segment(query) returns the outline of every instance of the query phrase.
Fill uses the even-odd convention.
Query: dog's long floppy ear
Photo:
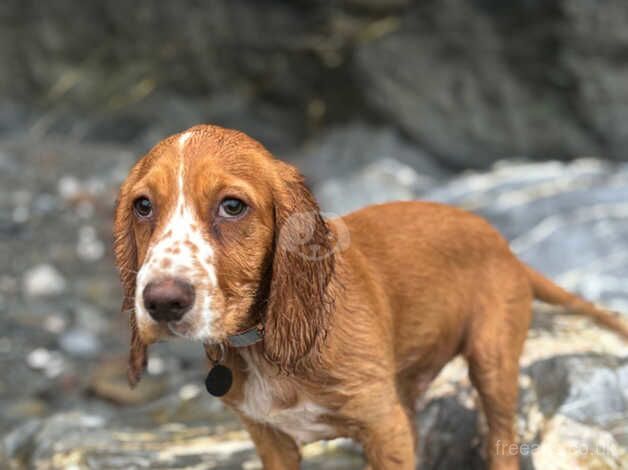
[[[265,321],[265,353],[268,359],[286,371],[293,370],[306,355],[318,352],[327,331],[333,299],[328,289],[334,272],[334,260],[332,233],[322,217],[312,194],[305,185],[302,177],[293,167],[278,161],[280,184],[274,191],[274,215],[275,219],[272,270]]]
[[[136,166],[120,189],[116,206],[114,219],[113,242],[115,258],[119,271],[123,291],[122,312],[129,315],[129,323],[131,330],[128,376],[129,384],[133,387],[137,384],[147,363],[147,346],[141,341],[136,323],[134,305],[136,278],[138,269],[137,248],[132,224],[133,213],[131,209],[132,201],[129,200],[128,189],[136,177],[138,169]]]

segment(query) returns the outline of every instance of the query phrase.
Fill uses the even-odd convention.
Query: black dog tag
[[[205,385],[209,394],[216,397],[224,396],[231,388],[233,380],[233,375],[231,370],[227,367],[216,363],[210,370],[205,380]]]

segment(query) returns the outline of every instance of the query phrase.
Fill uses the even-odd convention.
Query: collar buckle
[[[264,334],[263,326],[260,322],[258,324],[241,332],[231,335],[227,337],[227,341],[231,347],[237,348],[250,346],[259,342],[263,340]]]

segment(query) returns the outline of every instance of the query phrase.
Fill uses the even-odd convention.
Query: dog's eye
[[[142,196],[137,198],[133,203],[134,212],[138,218],[145,219],[152,215],[153,209],[151,201],[146,197]]]
[[[227,218],[234,218],[240,216],[245,213],[248,206],[242,201],[238,199],[234,198],[225,198],[220,204],[218,214],[219,216]]]

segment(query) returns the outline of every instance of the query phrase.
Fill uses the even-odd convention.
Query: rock
[[[390,128],[371,126],[359,122],[335,129],[312,141],[297,153],[291,154],[287,158],[299,168],[314,191],[323,210],[336,214],[343,214],[368,204],[388,201],[413,199],[420,193],[432,187],[445,176],[446,172],[428,155],[414,148],[396,132]]]
[[[110,319],[108,319],[106,314],[98,308],[93,305],[84,303],[80,303],[74,308],[74,313],[76,324],[79,328],[87,330],[96,335],[106,335],[110,328]]]
[[[53,378],[58,376],[65,370],[65,361],[62,355],[56,351],[52,351],[42,348],[37,348],[30,352],[26,358],[27,363],[32,369],[40,370],[48,377]]]
[[[335,215],[341,215],[368,205],[396,200],[414,200],[421,190],[434,184],[430,178],[418,174],[410,167],[391,158],[383,158],[367,166],[344,178],[331,178],[315,188],[315,194],[322,210]]]
[[[9,153],[11,170],[0,174],[0,259],[10,260],[0,278],[0,355],[7,373],[0,376],[0,468],[63,468],[69,464],[81,468],[192,468],[259,468],[259,461],[235,416],[204,392],[205,360],[201,345],[190,342],[172,342],[153,345],[146,375],[136,390],[129,390],[125,377],[128,340],[128,316],[119,314],[120,289],[107,241],[116,189],[136,155],[132,148],[59,139],[0,141],[0,152]],[[405,135],[381,124],[353,124],[339,126],[286,157],[301,165],[323,203],[344,212],[377,198],[421,197],[450,203],[475,211],[489,218],[511,241],[514,249],[526,262],[596,301],[628,312],[627,267],[622,247],[627,246],[628,165],[589,159],[565,163],[506,162],[481,173],[473,172],[450,176],[428,155],[418,151]],[[590,321],[538,306],[522,360],[521,401],[517,423],[523,449],[532,449],[523,459],[523,469],[623,468],[628,444],[622,434],[626,421],[626,361],[628,345],[615,335],[591,325]],[[477,398],[468,380],[465,362],[458,358],[443,371],[418,405],[425,470],[481,469],[483,424]],[[304,468],[363,468],[362,453],[353,443],[341,440],[305,446]],[[64,295],[40,297],[27,296],[26,273],[43,264],[63,271]],[[105,251],[93,260],[79,256],[78,243],[82,237],[105,243]],[[12,219],[14,207],[30,207],[29,219],[17,225]],[[584,447],[606,452],[574,459],[573,451]],[[58,182],[69,175],[79,184]],[[100,362],[93,359],[102,353],[108,354]],[[87,201],[92,209],[79,209]]]
[[[44,328],[50,332],[55,334],[59,334],[66,329],[66,319],[61,315],[53,314],[46,317],[44,321]]]
[[[12,403],[8,408],[2,411],[5,418],[13,421],[17,421],[21,422],[29,418],[44,417],[48,409],[48,405],[42,400],[26,398],[28,399],[19,399]]]
[[[88,330],[76,328],[66,332],[60,336],[59,343],[62,349],[67,353],[74,356],[85,357],[92,357],[98,354],[102,348],[98,337]]]
[[[514,250],[524,261],[566,287],[617,310],[628,312],[628,286],[623,280],[628,274],[628,268],[620,247],[628,246],[628,222],[625,216],[628,193],[628,166],[590,159],[582,159],[569,164],[556,162],[532,163],[502,163],[489,172],[464,174],[423,194],[422,198],[453,204],[476,212],[486,217],[509,239]],[[565,253],[577,253],[577,256],[565,256]]]
[[[591,355],[569,355],[559,356],[534,363],[526,370],[533,382],[539,401],[540,410],[547,416],[561,415],[583,424],[608,430],[612,434],[614,429],[617,434],[615,438],[623,445],[628,446],[628,437],[625,433],[625,424],[628,417],[628,359],[620,359],[615,357]]]
[[[628,453],[625,448],[620,447],[610,433],[602,429],[588,427],[564,417],[558,416],[549,421],[544,430],[542,443],[537,446],[532,446],[532,452],[535,468],[543,469],[570,470],[621,470],[628,467]]]
[[[410,167],[417,173],[424,177],[432,179],[440,179],[447,175],[446,171],[437,163],[433,157],[415,147],[392,128],[369,125],[358,121],[348,125],[338,127],[324,133],[317,138],[310,141],[301,149],[288,155],[287,159],[297,166],[306,178],[309,184],[315,187],[332,178],[345,178],[376,162],[393,160]]]
[[[105,245],[98,237],[96,229],[91,226],[84,226],[79,229],[79,233],[77,247],[77,254],[82,260],[91,262],[101,259],[105,252]]]
[[[471,470],[480,470],[485,468],[484,461],[482,457],[482,443],[477,434],[477,427],[478,411],[468,407],[455,397],[450,395],[438,398],[430,402],[418,416],[417,425],[423,437],[420,444],[420,450],[423,460],[420,470],[449,469],[453,470],[463,468]],[[455,448],[455,452],[450,451]]]
[[[20,224],[25,222],[29,220],[30,215],[30,211],[28,207],[24,206],[16,206],[13,212],[13,220],[16,224]]]
[[[90,378],[88,388],[89,392],[98,397],[121,405],[137,405],[147,403],[163,396],[169,387],[164,377],[157,378],[146,375],[135,389],[130,389],[126,374],[128,365],[126,359],[122,360],[108,360],[101,362]]]
[[[29,459],[31,439],[34,433],[39,429],[40,421],[36,419],[32,419],[27,421],[23,424],[17,427],[5,436],[2,440],[2,444],[0,447],[0,463],[9,468],[19,468],[19,463],[23,461],[23,458]]]
[[[14,131],[38,137],[53,134],[71,135],[79,139],[133,143],[144,150],[158,138],[198,122],[212,122],[244,129],[280,152],[289,151],[328,126],[360,119],[372,122],[385,120],[453,167],[486,167],[499,158],[521,155],[569,159],[590,154],[626,160],[628,97],[628,71],[622,58],[627,46],[624,24],[628,6],[623,0],[605,0],[602,7],[588,0],[519,0],[511,2],[478,1],[410,2],[406,0],[351,0],[306,4],[215,1],[210,7],[188,0],[176,5],[156,5],[144,0],[122,9],[120,0],[100,5],[37,5],[38,15],[24,15],[21,2],[4,5],[0,21],[0,114],[0,132]],[[80,17],[80,27],[70,21]]]
[[[525,67],[534,67],[531,74],[538,70],[547,70],[547,74],[560,72],[554,58],[544,54],[546,48],[535,48],[535,42],[549,41],[554,31],[552,21],[556,21],[549,8],[523,14],[524,1],[509,9],[482,7],[456,0],[449,0],[436,7],[420,6],[405,15],[399,29],[358,47],[356,58],[357,75],[363,83],[365,98],[385,117],[395,122],[418,142],[457,168],[484,167],[507,155],[527,155],[535,157],[560,157],[595,154],[601,151],[593,136],[587,134],[566,107],[566,99],[543,77],[536,82]],[[513,58],[524,40],[531,57]],[[511,29],[506,30],[516,17],[519,21],[515,42]],[[518,67],[511,67],[509,60],[518,60]]]
[[[33,202],[33,212],[37,214],[44,214],[53,212],[57,208],[58,204],[58,200],[52,194],[46,193],[42,193],[37,196]]]
[[[79,181],[74,177],[70,175],[64,175],[59,181],[57,185],[58,193],[62,198],[67,200],[71,200],[77,197],[81,191],[81,187]]]
[[[42,264],[33,267],[24,273],[23,280],[23,286],[26,296],[39,297],[59,295],[65,291],[66,287],[66,283],[65,279],[61,274],[54,266],[47,264]]]
[[[625,428],[628,417],[628,360],[614,357],[594,355],[570,355],[551,358],[533,364],[525,370],[531,376],[534,392],[538,400],[538,407],[548,420],[538,430],[540,443],[533,445],[532,457],[537,468],[576,469],[584,470],[594,468],[613,470],[626,468],[628,464],[628,439]]]
[[[395,10],[407,6],[411,3],[410,0],[343,0],[343,2],[351,6],[355,6],[376,11],[380,11]]]
[[[574,109],[586,128],[602,137],[603,153],[615,159],[625,160],[628,141],[628,129],[620,124],[628,115],[628,88],[624,85],[628,79],[628,69],[624,61],[617,56],[628,48],[628,38],[623,24],[628,12],[626,3],[619,0],[606,0],[602,8],[585,0],[559,2],[566,27],[555,31],[561,46],[557,58],[575,86],[575,93],[573,97]]]
[[[69,448],[75,463],[89,462],[94,468],[114,468],[137,465],[174,468],[210,468],[219,463],[222,468],[240,468],[257,462],[253,447],[245,432],[239,429],[232,416],[222,418],[223,409],[218,401],[207,396],[199,384],[188,383],[164,400],[115,416],[91,416],[83,412],[61,413],[15,430],[4,438],[5,457],[8,461],[20,454],[30,466],[47,463],[52,470],[69,463]],[[623,469],[628,460],[627,443],[624,436],[625,404],[621,410],[612,407],[614,424],[602,424],[597,409],[592,409],[588,418],[573,417],[574,404],[585,397],[584,407],[596,402],[624,400],[626,359],[595,355],[574,355],[538,361],[523,371],[519,426],[521,437],[522,469],[554,470]],[[421,428],[422,470],[457,470],[464,467],[473,470],[484,469],[482,430],[476,395],[467,380],[460,380],[459,374],[467,374],[464,362],[453,361],[443,372],[425,404],[421,405],[417,423]],[[361,450],[349,441],[342,439],[303,447],[304,468],[322,468],[355,469],[362,467]],[[600,400],[599,389],[587,386],[587,376],[601,374],[612,370],[617,384],[604,392],[606,397]],[[198,414],[204,405],[214,403],[203,417]],[[446,381],[452,381],[454,388],[442,387]]]
[[[205,427],[187,428],[172,425],[143,430],[112,425],[106,417],[76,412],[57,415],[37,424],[29,424],[27,429],[17,431],[3,442],[7,458],[5,464],[15,463],[20,452],[29,447],[33,449],[32,457],[28,461],[30,466],[49,469],[84,468],[98,468],[119,469],[157,467],[210,469],[218,465],[222,468],[235,468],[236,462],[253,458],[252,445],[243,432],[223,439],[209,435]]]

